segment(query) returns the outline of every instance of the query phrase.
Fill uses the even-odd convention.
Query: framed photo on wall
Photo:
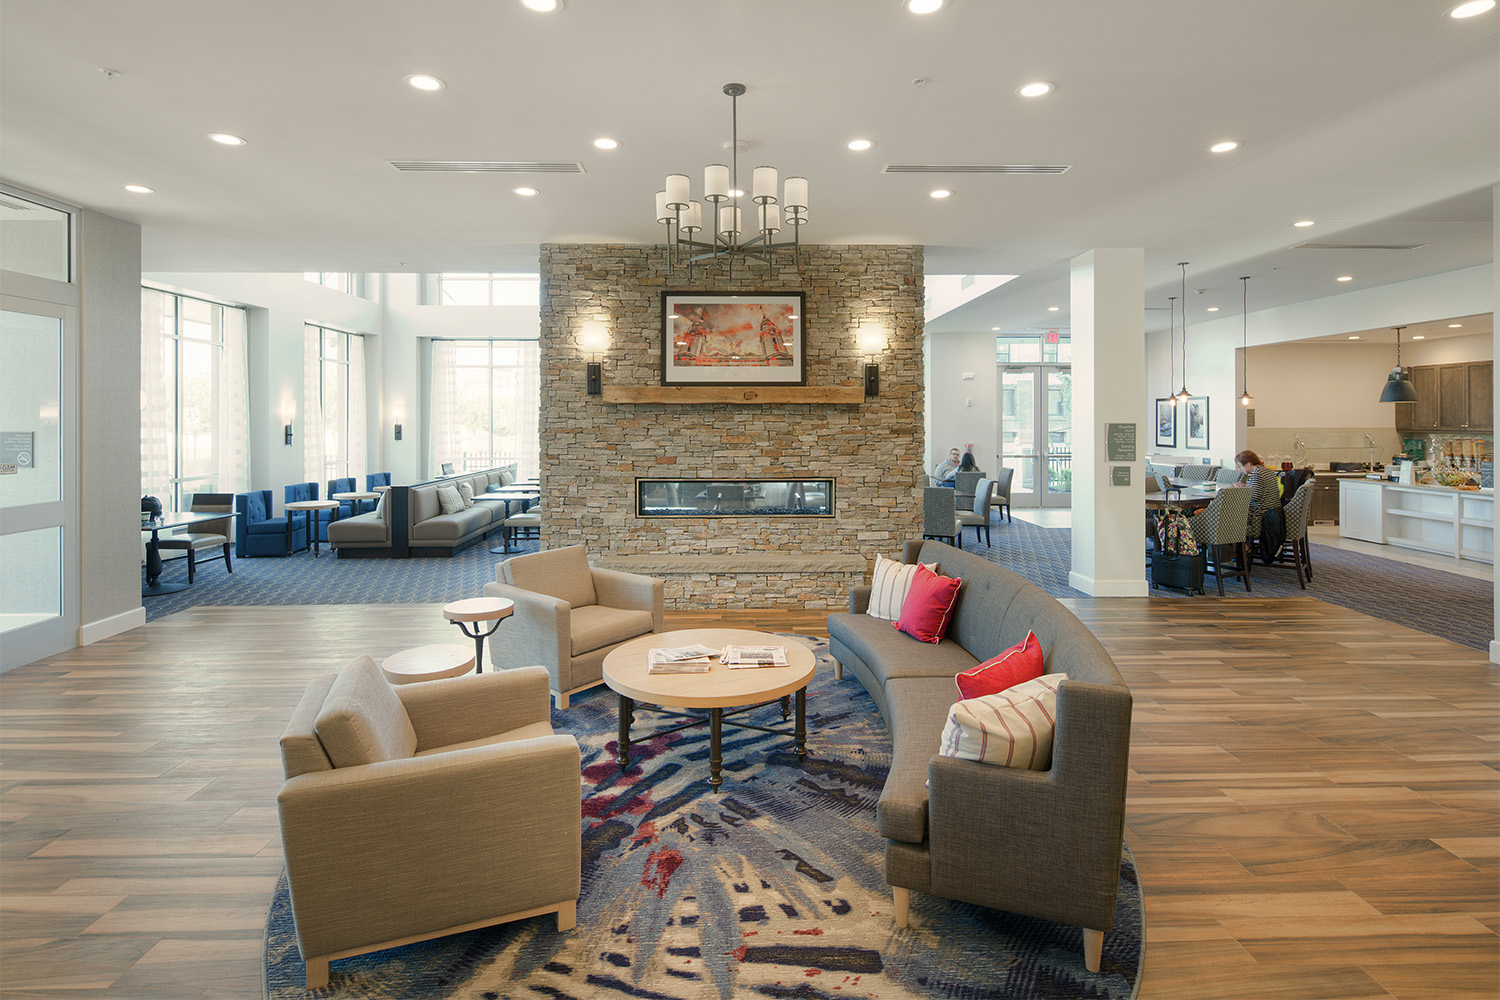
[[[1177,409],[1172,398],[1156,398],[1156,445],[1162,447],[1175,448],[1177,443],[1176,422]]]
[[[803,293],[758,292],[729,293],[668,291],[662,292],[662,386],[717,385],[806,385],[806,361]]]
[[[1195,396],[1189,398],[1186,405],[1185,424],[1185,446],[1189,449],[1207,450],[1209,446],[1209,397]]]

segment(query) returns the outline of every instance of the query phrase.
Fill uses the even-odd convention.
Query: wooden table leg
[[[797,690],[795,697],[796,709],[795,736],[795,753],[799,756],[806,756],[807,752],[805,744],[806,734],[806,687]]]

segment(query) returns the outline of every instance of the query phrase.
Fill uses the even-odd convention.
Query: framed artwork
[[[667,291],[662,292],[662,386],[719,385],[806,385],[804,294],[760,292],[730,293]]]
[[[1176,421],[1177,409],[1171,397],[1156,399],[1156,445],[1162,447],[1175,448],[1177,439],[1176,428]]]
[[[1189,449],[1207,450],[1209,446],[1209,397],[1194,396],[1189,398],[1186,405],[1185,424],[1185,446]]]

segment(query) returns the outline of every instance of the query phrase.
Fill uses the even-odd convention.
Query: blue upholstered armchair
[[[289,546],[286,517],[272,517],[273,508],[270,490],[260,490],[235,495],[235,509],[243,515],[235,519],[235,555],[239,558],[258,556],[287,556],[290,551],[305,547],[307,543],[306,531],[299,518],[295,525]]]
[[[284,502],[289,503],[294,502],[321,500],[319,486],[315,481],[288,485],[284,487]],[[327,526],[331,521],[333,511],[312,511],[312,523],[316,525],[318,541],[327,541]],[[307,516],[303,514],[294,519],[294,525],[303,524]],[[302,547],[294,543],[292,551],[297,551]]]
[[[391,474],[388,472],[368,473],[365,478],[366,483],[365,488],[366,491],[373,491],[376,486],[387,486],[391,485]]]
[[[330,500],[337,494],[357,491],[355,477],[347,477],[331,480],[327,484],[327,495]],[[354,501],[345,500],[340,502],[338,513],[339,520],[355,515]],[[327,531],[329,521],[324,519],[328,515],[320,513],[319,522],[319,541],[328,542]]]

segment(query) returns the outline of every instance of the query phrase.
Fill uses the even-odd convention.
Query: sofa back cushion
[[[361,656],[346,666],[332,683],[315,720],[314,729],[330,761],[335,768],[350,767],[412,757],[417,744],[416,734],[405,709],[395,692],[370,656]]]
[[[512,557],[501,564],[502,582],[530,591],[547,595],[567,602],[574,607],[590,606],[598,603],[584,545],[578,545]]]
[[[438,500],[438,485],[424,485],[410,488],[408,492],[408,501],[409,523],[415,525],[425,520],[438,516],[441,512]]]
[[[314,677],[294,710],[280,741],[284,777],[289,778],[310,772],[331,770],[333,766],[315,732],[315,723],[324,701],[337,675],[330,673]]]

